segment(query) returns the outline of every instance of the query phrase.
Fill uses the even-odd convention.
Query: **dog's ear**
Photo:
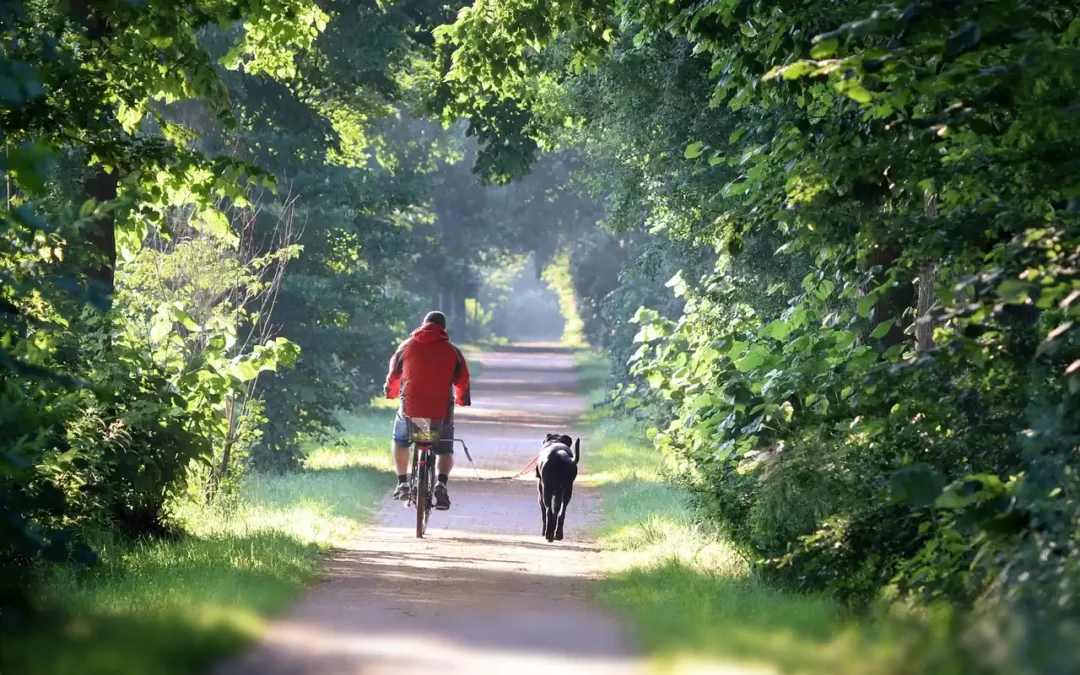
[[[545,439],[545,444],[554,441],[558,441],[560,438],[559,434],[547,433]]]
[[[567,447],[571,447],[573,442],[569,435],[562,435],[558,437],[559,442]]]

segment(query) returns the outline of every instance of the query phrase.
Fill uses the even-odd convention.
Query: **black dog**
[[[539,503],[542,515],[543,533],[547,541],[562,540],[566,510],[572,496],[573,484],[577,476],[580,456],[580,438],[573,442],[573,456],[570,451],[571,436],[548,433],[537,462],[536,471],[538,482]]]

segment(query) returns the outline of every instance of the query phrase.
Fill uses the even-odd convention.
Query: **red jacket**
[[[468,366],[462,352],[450,342],[446,330],[434,323],[427,323],[412,333],[411,337],[402,343],[391,359],[385,387],[386,396],[391,399],[401,397],[403,415],[447,420],[451,416],[454,402],[463,406],[471,406],[471,398]],[[455,395],[451,400],[451,389]]]

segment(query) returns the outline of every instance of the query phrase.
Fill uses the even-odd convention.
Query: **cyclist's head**
[[[425,324],[432,323],[437,325],[444,329],[446,328],[447,324],[446,316],[441,311],[431,311],[425,317],[423,323]]]

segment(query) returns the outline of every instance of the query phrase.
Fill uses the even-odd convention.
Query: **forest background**
[[[246,481],[303,468],[307,448],[341,434],[343,416],[379,395],[388,354],[432,306],[447,310],[456,341],[559,339],[600,349],[613,363],[607,406],[639,421],[673,466],[670,477],[692,496],[697,514],[744,555],[763,584],[832,597],[854,612],[899,611],[988,671],[1074,672],[1077,640],[1080,249],[1080,23],[1074,3],[968,0],[945,2],[622,2],[235,0],[0,1],[0,113],[6,191],[0,245],[0,618],[20,623],[42,612],[41,583],[57,570],[95,565],[108,550],[100,542],[183,539],[185,504],[226,506]]]

